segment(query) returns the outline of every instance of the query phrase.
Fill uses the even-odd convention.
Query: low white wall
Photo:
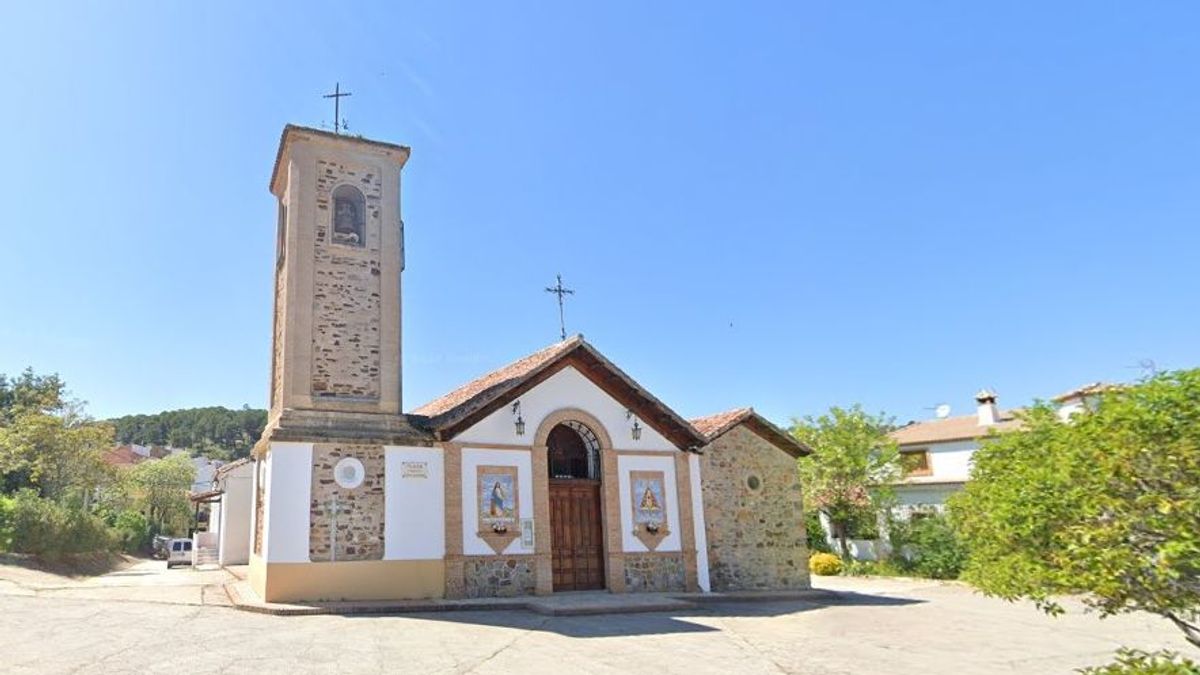
[[[393,560],[426,559],[441,559],[445,556],[444,489],[444,460],[441,448],[385,446],[385,510],[384,559]]]
[[[248,563],[252,536],[253,504],[253,485],[254,463],[248,463],[233,470],[222,479],[222,488],[224,492],[221,499],[218,517],[219,525],[220,548],[219,561],[221,565],[239,565]]]
[[[631,489],[629,475],[630,471],[662,471],[664,475],[664,496],[666,503],[669,533],[660,543],[655,551],[682,551],[681,545],[678,494],[673,456],[637,455],[619,455],[617,463],[620,501],[620,517],[623,551],[628,552],[648,552],[648,548],[634,536]]]
[[[268,563],[309,562],[309,542],[312,462],[313,444],[277,442],[271,444],[267,459],[265,500],[268,507],[264,521],[264,557]]]
[[[517,470],[519,519],[534,518],[533,487],[531,457],[530,451],[513,450],[473,449],[465,448],[461,451],[462,459],[461,466],[463,550],[465,555],[495,555],[495,551],[476,534],[478,530],[479,497],[477,493],[476,470],[478,466],[515,466]],[[523,547],[519,537],[503,551],[507,554],[518,554],[533,553],[533,548]]]

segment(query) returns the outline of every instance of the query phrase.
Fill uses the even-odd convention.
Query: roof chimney
[[[982,389],[976,394],[975,399],[977,403],[978,421],[978,426],[989,426],[998,423],[999,413],[996,403],[997,397],[995,393],[987,389]]]

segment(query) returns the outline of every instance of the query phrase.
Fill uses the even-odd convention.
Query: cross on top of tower
[[[341,130],[348,130],[348,125],[345,120],[340,117],[340,98],[351,96],[353,92],[340,92],[340,82],[335,82],[335,91],[331,93],[323,95],[323,98],[333,98],[335,107],[334,123],[333,125],[335,133],[340,133]]]

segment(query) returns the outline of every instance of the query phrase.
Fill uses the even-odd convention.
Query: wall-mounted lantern
[[[631,409],[627,409],[626,416],[627,420],[632,419],[633,421],[630,431],[631,431],[631,438],[635,441],[640,440],[642,431],[642,427],[640,425],[638,420]]]
[[[520,401],[518,400],[512,404],[512,413],[514,417],[514,425],[517,436],[523,436],[525,432],[525,423],[521,414],[521,408]]]

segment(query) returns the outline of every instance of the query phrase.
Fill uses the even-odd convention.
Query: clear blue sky
[[[404,396],[407,409],[558,338],[557,309],[544,289],[559,271],[578,293],[568,302],[567,323],[685,417],[751,404],[776,421],[856,402],[907,421],[942,401],[965,413],[977,388],[995,387],[1002,405],[1024,403],[1086,382],[1137,378],[1142,358],[1165,368],[1200,366],[1200,74],[1200,3],[1059,2],[1055,3],[538,3],[299,3],[171,2],[9,3],[0,13],[0,202],[0,372],[58,371],[97,417],[203,405],[266,406],[275,206],[266,186],[281,128],[287,122],[317,125],[333,116],[322,95],[339,79],[353,94],[343,111],[354,133],[413,146],[403,188],[409,268],[404,276]]]

